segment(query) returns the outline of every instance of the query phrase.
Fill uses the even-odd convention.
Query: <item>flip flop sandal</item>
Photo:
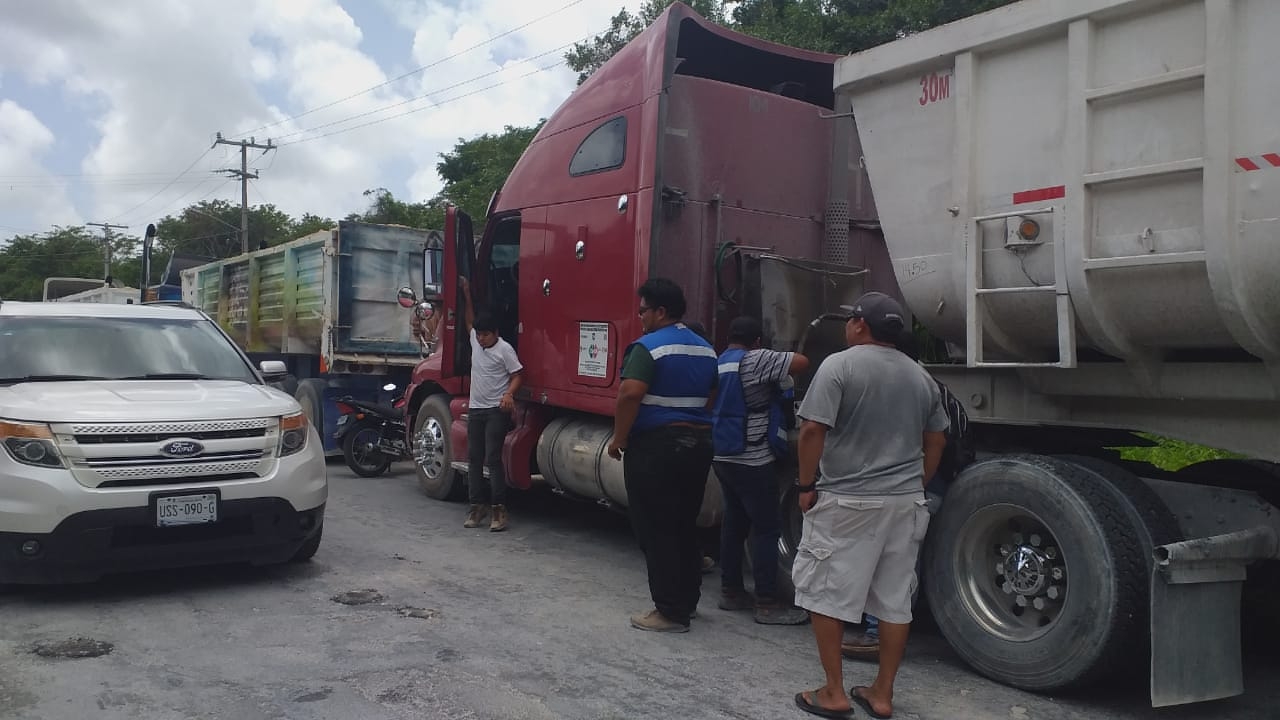
[[[805,695],[812,695],[816,700],[818,690],[814,690],[797,693],[794,698],[796,706],[803,710],[816,716],[838,720],[848,720],[854,717],[854,713],[852,709],[848,710],[835,710],[824,708],[809,700]]]
[[[892,713],[886,714],[882,714],[874,710],[868,699],[861,695],[858,691],[866,688],[866,686],[856,686],[849,689],[850,699],[871,717],[880,720],[887,720],[892,717]]]

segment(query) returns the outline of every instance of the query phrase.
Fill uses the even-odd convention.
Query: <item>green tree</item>
[[[409,202],[397,199],[387,188],[368,189],[364,193],[370,204],[363,213],[352,213],[345,219],[375,223],[399,224],[424,229],[443,229],[446,205],[454,204],[471,216],[478,226],[483,223],[490,198],[505,182],[508,175],[544,122],[531,127],[505,127],[501,133],[485,133],[469,140],[460,138],[451,151],[442,154],[436,168],[445,185],[437,195],[425,202]]]
[[[220,259],[240,254],[241,244],[239,234],[241,213],[240,206],[224,200],[211,200],[197,203],[187,207],[176,215],[167,216],[156,223],[158,233],[153,254],[152,269],[163,267],[156,257],[166,257],[174,251]],[[270,204],[263,204],[249,208],[249,227],[250,251],[294,239],[297,226],[292,217]]]
[[[861,51],[911,34],[1007,4],[1014,0],[722,0],[695,0],[689,4],[703,16],[743,33],[781,44],[828,53],[845,54]],[[648,0],[634,16],[624,9],[614,16],[609,29],[586,42],[575,44],[565,56],[568,65],[579,73],[579,84],[656,19],[672,0]]]
[[[835,53],[847,53],[857,52],[944,24],[1008,4],[1014,0],[830,0],[828,5],[829,31]]]
[[[37,301],[43,299],[43,281],[49,277],[72,277],[102,279],[104,274],[102,235],[86,227],[56,227],[45,233],[14,236],[0,251],[0,298]],[[132,285],[138,281],[137,258],[138,238],[127,235],[114,235],[112,242],[113,263],[111,275],[116,285]]]
[[[336,226],[336,222],[330,218],[318,216],[311,213],[305,213],[302,217],[296,220],[291,227],[290,234],[291,238],[299,238],[317,231],[332,228]]]
[[[443,208],[445,203],[457,205],[475,220],[482,221],[487,211],[490,198],[503,184],[517,161],[545,121],[541,121],[533,127],[505,127],[503,132],[494,134],[487,133],[469,140],[460,139],[452,151],[440,154],[441,160],[437,165],[437,171],[445,186],[429,203],[432,207]]]
[[[675,0],[646,0],[636,13],[632,14],[624,8],[611,19],[609,29],[588,41],[577,43],[564,55],[568,66],[578,73],[578,84],[582,83],[618,51],[658,18]],[[688,0],[688,4],[698,13],[715,22],[725,22],[724,6],[725,2],[721,0]]]
[[[386,188],[366,189],[362,195],[370,199],[369,207],[362,213],[350,213],[345,220],[384,224],[394,224],[423,229],[438,229],[443,227],[444,210],[435,208],[428,203],[413,203],[399,200]]]

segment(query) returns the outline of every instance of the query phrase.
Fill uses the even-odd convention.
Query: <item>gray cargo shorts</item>
[[[814,506],[804,515],[802,534],[792,571],[796,605],[812,612],[850,622],[861,622],[864,612],[890,623],[910,623],[912,599],[917,583],[916,566],[920,548],[927,531],[930,515],[923,491],[919,493],[884,496],[849,496],[820,491]]]

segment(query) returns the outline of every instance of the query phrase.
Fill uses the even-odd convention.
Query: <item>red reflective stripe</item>
[[[1056,186],[1018,192],[1013,194],[1013,204],[1019,204],[1056,199],[1065,197],[1065,186],[1060,185]]]
[[[1237,158],[1236,162],[1240,167],[1246,171],[1255,171],[1261,168],[1249,158],[1245,157],[1243,158]]]
[[[1269,153],[1262,156],[1268,163],[1275,167],[1280,167],[1280,154],[1273,153]]]

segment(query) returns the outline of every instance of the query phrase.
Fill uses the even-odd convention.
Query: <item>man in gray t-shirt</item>
[[[916,585],[915,564],[929,521],[923,486],[938,468],[949,422],[936,384],[923,368],[895,348],[894,341],[905,326],[905,313],[895,300],[880,293],[867,293],[849,311],[845,337],[851,347],[824,360],[806,391],[798,416],[803,420],[799,441],[799,504],[805,515],[793,571],[796,605],[809,610],[826,678],[824,687],[795,695],[796,704],[809,712],[849,710],[851,698],[872,716],[889,716],[892,712],[893,683],[904,652],[911,619],[911,599]],[[872,685],[843,692],[841,650],[844,622],[860,622],[864,611],[880,619],[879,671]]]

